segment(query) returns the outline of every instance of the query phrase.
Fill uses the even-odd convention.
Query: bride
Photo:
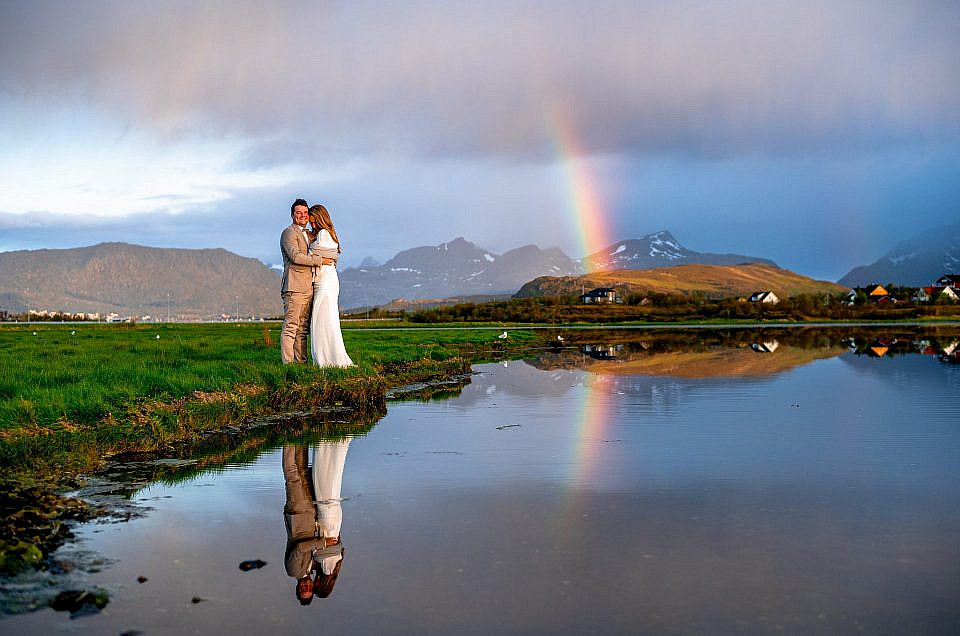
[[[322,256],[326,264],[314,268],[313,282],[314,290],[312,314],[310,328],[311,350],[313,361],[319,366],[347,367],[354,365],[345,349],[340,327],[338,306],[339,284],[336,265],[340,252],[339,241],[329,213],[323,205],[317,204],[308,209],[313,240],[309,246],[309,253]]]

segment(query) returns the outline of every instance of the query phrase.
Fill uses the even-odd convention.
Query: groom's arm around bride
[[[305,200],[299,198],[291,205],[291,215],[292,223],[282,233],[280,243],[284,265],[281,292],[284,303],[284,319],[281,334],[281,357],[284,364],[293,362],[302,363],[306,362],[308,353],[307,338],[313,293],[312,268],[323,264],[323,258],[309,254],[309,238],[306,232],[306,226],[309,219],[309,209]]]

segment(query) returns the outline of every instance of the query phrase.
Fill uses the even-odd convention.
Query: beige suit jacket
[[[281,235],[280,244],[284,264],[281,293],[290,291],[295,292],[312,292],[312,268],[322,265],[322,257],[309,254],[307,241],[304,237],[300,228],[294,223],[285,229]]]

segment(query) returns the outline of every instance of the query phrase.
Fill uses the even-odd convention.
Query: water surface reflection
[[[949,362],[955,333],[825,333],[766,330],[725,334],[608,334],[582,342],[565,335],[566,342],[521,360],[482,365],[460,395],[443,401],[391,403],[387,415],[364,435],[291,436],[259,447],[240,461],[152,484],[135,495],[151,512],[127,524],[81,529],[84,548],[109,555],[114,565],[88,575],[90,583],[112,590],[112,601],[101,615],[76,619],[85,628],[103,632],[308,632],[318,628],[351,633],[821,633],[957,633],[960,625],[960,429],[950,397],[958,394],[960,366]],[[17,633],[46,633],[71,626],[67,617],[45,610],[7,620]],[[263,556],[265,567],[242,573],[237,562]],[[868,353],[882,341],[882,358]]]
[[[342,516],[340,493],[345,459],[351,438],[318,442],[313,447],[313,463],[309,464],[309,448],[305,445],[286,444],[282,450],[282,457],[286,496],[284,518],[287,531],[287,543],[285,553],[285,566],[287,574],[297,580],[296,595],[302,605],[309,605],[314,595],[325,599],[333,591],[343,561],[344,549],[340,535]]]

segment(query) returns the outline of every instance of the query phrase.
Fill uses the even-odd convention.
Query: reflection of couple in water
[[[325,599],[332,591],[342,566],[344,550],[340,537],[342,517],[340,495],[344,462],[350,442],[349,438],[339,441],[323,441],[314,446],[313,466],[308,465],[308,448],[304,445],[285,445],[283,449],[283,469],[286,486],[286,502],[284,516],[288,536],[285,560],[287,574],[297,579],[296,595],[302,605],[310,604],[314,595]]]

